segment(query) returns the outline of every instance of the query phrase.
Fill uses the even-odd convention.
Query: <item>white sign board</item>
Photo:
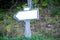
[[[30,10],[24,11],[20,11],[16,14],[14,16],[15,19],[20,21],[21,20],[28,20],[35,19],[39,19],[39,13],[37,9],[35,10]]]

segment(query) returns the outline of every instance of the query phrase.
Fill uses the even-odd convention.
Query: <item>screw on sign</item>
[[[31,6],[29,7],[29,6],[23,9],[25,10],[23,11],[18,11],[18,13],[14,15],[14,18],[18,21],[24,21],[25,23],[25,34],[24,32],[25,37],[30,38],[31,38],[31,31],[30,24],[30,20],[34,20],[35,18],[35,20],[39,19],[39,10],[37,9],[30,10],[31,8]],[[30,3],[30,4],[28,3],[30,6],[31,4],[31,2],[31,0]],[[28,1],[29,1],[29,0],[28,0]]]

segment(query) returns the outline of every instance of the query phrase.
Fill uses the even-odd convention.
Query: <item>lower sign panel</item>
[[[32,10],[28,11],[22,11],[18,12],[15,16],[15,20],[17,17],[17,20],[28,20],[35,19],[39,19],[39,11],[37,10]]]

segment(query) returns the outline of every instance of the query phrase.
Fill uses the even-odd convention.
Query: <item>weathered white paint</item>
[[[25,37],[30,38],[31,38],[31,31],[30,24],[30,20],[26,20],[24,21],[25,23]]]
[[[18,18],[18,20],[27,20],[36,19],[40,18],[38,16],[38,10],[32,10],[28,10],[28,8],[27,9],[28,11],[20,11],[16,14],[16,18]],[[26,10],[26,9],[25,9],[25,10]]]

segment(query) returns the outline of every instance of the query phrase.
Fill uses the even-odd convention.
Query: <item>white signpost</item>
[[[16,17],[14,18],[20,21],[21,20],[30,20],[35,19],[39,19],[39,16],[38,9],[33,9],[35,10],[28,10],[20,11],[16,14],[14,16]]]
[[[31,38],[31,31],[30,24],[30,20],[37,19],[39,19],[39,10],[37,9],[30,10],[30,7],[26,7],[25,9],[24,7],[24,11],[20,11],[16,14],[14,16],[15,19],[19,21],[24,21],[25,23],[25,34],[24,32],[25,36],[25,37],[30,38]]]

